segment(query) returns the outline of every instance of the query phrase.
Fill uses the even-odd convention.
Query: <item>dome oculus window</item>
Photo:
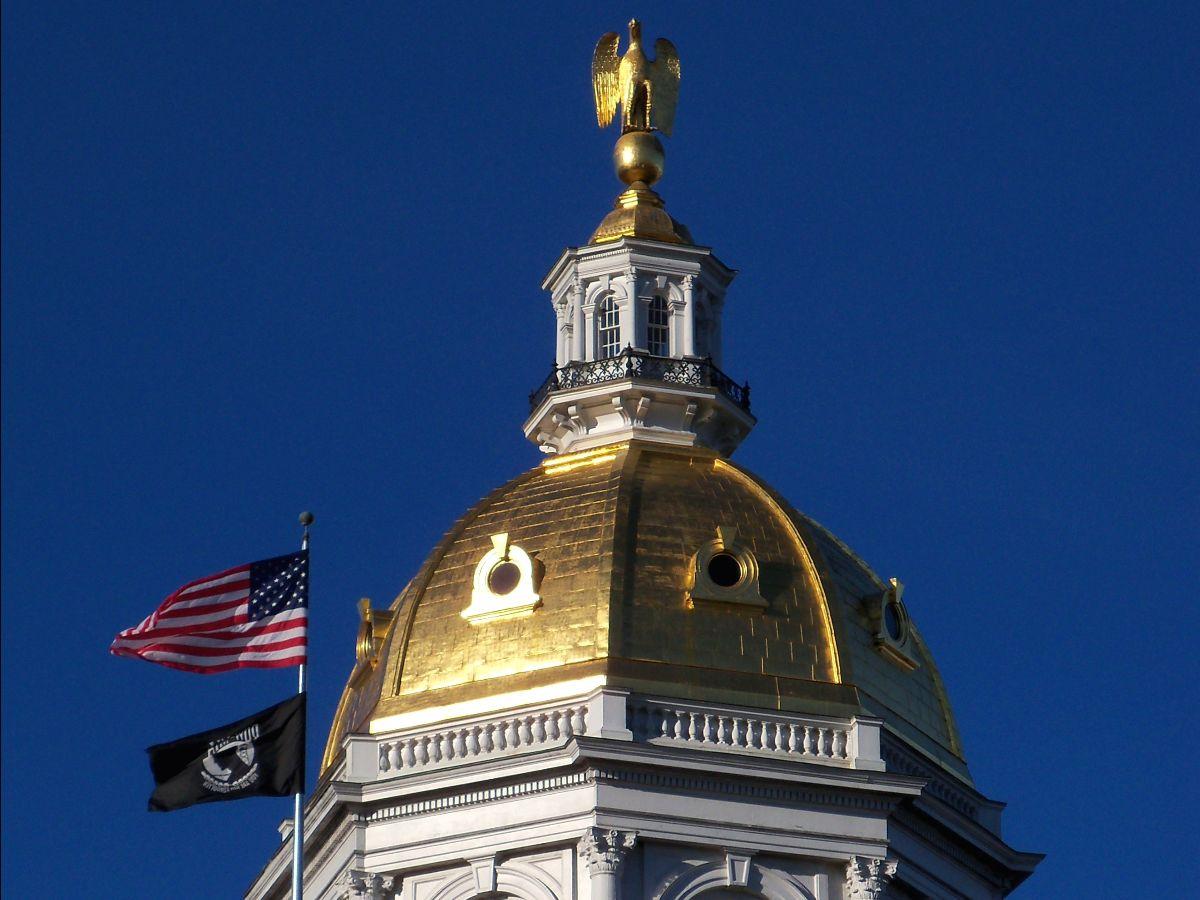
[[[898,578],[891,578],[887,589],[867,598],[867,610],[873,623],[875,648],[892,662],[904,669],[912,670],[918,667],[919,663],[915,655],[915,647],[912,641],[909,618],[903,602],[904,585]]]
[[[492,567],[487,577],[487,585],[491,593],[496,596],[504,596],[512,592],[518,585],[521,577],[520,570],[517,565],[509,560],[503,560]]]
[[[541,564],[520,547],[511,543],[507,532],[491,536],[492,548],[483,555],[476,565],[470,606],[460,614],[473,624],[532,613],[542,602],[537,590],[540,585],[542,570]]]
[[[759,608],[768,606],[759,589],[759,569],[757,560],[749,547],[739,541],[736,527],[720,526],[717,530],[717,538],[701,546],[692,558],[691,583],[687,598],[689,606],[694,607],[696,601],[709,601],[741,604]]]

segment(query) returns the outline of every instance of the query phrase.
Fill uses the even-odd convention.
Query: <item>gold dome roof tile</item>
[[[337,760],[345,733],[370,730],[373,721],[584,678],[601,678],[605,684],[684,698],[821,714],[849,715],[882,706],[899,720],[899,730],[957,768],[963,768],[953,719],[934,665],[919,638],[920,666],[902,672],[875,650],[860,598],[882,582],[831,534],[799,514],[756,477],[714,453],[633,443],[556,458],[514,479],[480,501],[450,529],[393,605],[394,615],[375,662],[360,660],[342,697],[326,749],[325,767]],[[542,564],[541,606],[529,616],[472,624],[460,614],[470,604],[474,568],[501,531]],[[733,527],[758,560],[766,610],[722,603],[687,603],[692,556],[720,527]]]

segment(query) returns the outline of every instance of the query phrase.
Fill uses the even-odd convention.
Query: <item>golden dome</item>
[[[345,733],[385,730],[408,716],[588,679],[645,693],[813,714],[883,716],[889,727],[965,776],[955,724],[937,670],[915,628],[907,623],[912,660],[901,666],[878,648],[879,619],[871,619],[869,598],[889,588],[834,536],[795,510],[756,477],[715,453],[634,442],[554,458],[492,492],[454,524],[387,612],[364,611],[358,663],[340,701],[322,767],[337,761]],[[538,563],[540,606],[527,615],[470,623],[462,614],[471,605],[476,569],[501,534]],[[763,605],[711,601],[695,588],[696,554],[720,535],[739,542],[753,559]]]

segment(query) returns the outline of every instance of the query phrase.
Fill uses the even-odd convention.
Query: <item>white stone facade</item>
[[[1009,849],[995,831],[999,808],[910,747],[901,747],[905,772],[890,771],[888,748],[896,742],[878,719],[798,716],[636,695],[601,687],[532,705],[492,710],[451,721],[413,721],[405,729],[347,736],[344,759],[312,794],[306,817],[305,895],[308,900],[459,900],[506,897],[534,900],[611,900],[744,897],[855,900],[886,897],[987,898],[1004,896],[1041,858]],[[286,839],[245,896],[259,900],[290,897],[290,841]],[[940,781],[945,802],[928,788]]]

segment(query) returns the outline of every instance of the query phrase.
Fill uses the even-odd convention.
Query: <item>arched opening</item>
[[[694,342],[696,355],[705,357],[712,354],[711,337],[711,320],[706,304],[697,303],[695,314],[695,329]]]
[[[666,299],[660,295],[656,295],[649,306],[647,322],[647,349],[650,354],[656,356],[670,356],[670,314]]]
[[[620,318],[615,299],[611,296],[607,296],[600,303],[597,310],[597,357],[603,359],[615,357],[620,354]]]

